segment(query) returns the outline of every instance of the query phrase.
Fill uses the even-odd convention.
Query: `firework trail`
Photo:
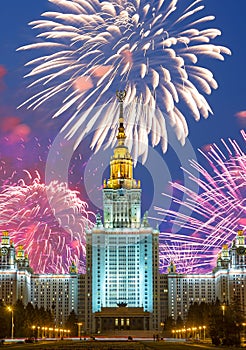
[[[177,273],[185,274],[198,273],[205,267],[210,263],[210,257],[207,253],[206,256],[201,248],[204,241],[200,238],[178,234],[162,232],[160,236],[161,242],[159,252],[160,259],[159,263],[160,271],[163,273],[167,273],[169,267],[172,262],[175,266]]]
[[[178,243],[169,244],[165,242],[161,245],[160,252],[160,270],[167,272],[169,266],[172,262],[175,265],[177,273],[194,273],[194,269],[199,262],[199,258],[194,253],[194,248],[186,243],[182,244]]]
[[[29,180],[29,185],[23,179],[14,185],[5,185],[3,190],[0,194],[0,211],[1,215],[0,226],[0,230],[8,230],[11,238],[16,245],[23,245],[25,251],[28,255],[30,260],[30,266],[34,269],[35,273],[68,273],[70,267],[73,261],[77,265],[79,272],[84,271],[85,253],[85,229],[92,227],[92,220],[95,216],[88,211],[87,204],[79,199],[78,192],[69,190],[66,184],[54,181],[47,185],[41,183],[38,175],[34,180],[28,172]]]
[[[19,50],[28,50],[37,49],[41,54],[26,64],[33,67],[26,76],[31,80],[32,96],[24,102],[30,108],[36,109],[42,104],[55,99],[58,107],[53,117],[57,117],[66,112],[71,116],[63,128],[68,138],[75,137],[75,149],[85,135],[98,128],[90,146],[97,151],[110,134],[106,147],[114,142],[117,126],[116,110],[118,106],[113,95],[117,89],[127,89],[125,118],[128,129],[129,142],[135,156],[142,155],[146,160],[148,140],[150,136],[153,147],[161,142],[163,153],[167,147],[167,139],[166,122],[173,127],[178,138],[183,144],[188,134],[187,123],[182,110],[188,111],[198,121],[202,115],[205,119],[212,111],[204,95],[210,94],[212,89],[217,89],[217,83],[211,71],[197,64],[198,60],[204,58],[224,60],[224,54],[231,54],[228,48],[210,43],[222,33],[217,29],[209,28],[207,23],[215,18],[202,13],[204,7],[202,0],[190,1],[185,9],[183,2],[178,0],[140,1],[134,0],[130,2],[122,0],[111,2],[92,0],[48,0],[56,7],[56,11],[42,13],[43,19],[34,21],[29,24],[38,31],[37,42],[20,48]]]
[[[245,229],[246,225],[246,154],[235,140],[231,140],[227,143],[222,140],[224,150],[220,149],[216,144],[211,145],[209,151],[201,152],[205,158],[209,166],[209,170],[207,170],[195,161],[191,161],[191,166],[195,169],[199,171],[199,178],[186,170],[189,174],[191,180],[199,185],[200,191],[196,193],[187,187],[177,183],[172,183],[172,188],[178,190],[178,194],[173,197],[173,201],[180,206],[180,210],[176,211],[170,209],[156,208],[160,213],[166,216],[166,221],[170,221],[174,224],[181,228],[181,232],[186,232],[187,236],[182,235],[184,242],[189,246],[193,245],[193,257],[198,258],[202,261],[204,266],[200,266],[201,270],[209,271],[214,265],[216,255],[222,248],[223,244],[230,244],[234,238],[238,229]],[[163,260],[165,258],[165,239],[171,240],[164,232],[161,236],[164,246]],[[192,212],[192,216],[185,215],[185,211],[188,207]],[[242,131],[243,142],[246,143],[246,133]],[[176,238],[181,239],[178,233],[172,239]],[[190,244],[187,240],[192,241]]]

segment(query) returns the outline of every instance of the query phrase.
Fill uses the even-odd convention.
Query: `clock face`
[[[8,249],[6,247],[2,247],[1,250],[1,254],[5,256],[6,255],[8,254]]]
[[[246,250],[244,247],[239,247],[237,248],[237,252],[240,256],[241,255],[245,254]]]

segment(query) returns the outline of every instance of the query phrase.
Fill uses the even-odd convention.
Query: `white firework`
[[[177,234],[173,233],[161,232],[160,237],[160,249],[159,253],[160,259],[160,270],[165,273],[168,271],[168,267],[173,264],[177,273],[189,274],[190,273],[208,272],[211,268],[211,252],[205,252],[204,240],[198,237],[190,235],[190,236],[184,234],[178,233]]]
[[[212,44],[211,41],[221,34],[220,29],[208,28],[207,23],[215,17],[201,14],[204,8],[202,0],[190,1],[186,9],[180,0],[143,1],[139,0],[128,1],[120,0],[114,2],[93,0],[48,0],[58,8],[56,12],[46,12],[41,15],[46,18],[29,23],[33,28],[39,31],[38,42],[21,47],[21,50],[39,49],[42,54],[29,62],[27,66],[34,66],[26,77],[33,79],[29,87],[38,89],[24,103],[30,108],[36,108],[50,100],[56,99],[57,109],[53,118],[69,112],[70,119],[63,126],[68,138],[76,137],[75,148],[82,139],[93,130],[97,129],[91,145],[97,151],[110,134],[106,147],[114,142],[117,125],[117,104],[113,93],[119,89],[127,89],[127,94],[125,102],[128,107],[125,112],[129,145],[133,147],[133,152],[137,157],[142,155],[145,160],[148,150],[146,146],[150,136],[153,147],[161,142],[163,153],[167,148],[166,122],[173,127],[179,140],[183,144],[188,134],[188,128],[184,113],[188,111],[198,121],[202,115],[205,119],[212,111],[204,95],[210,94],[212,89],[216,89],[218,85],[210,70],[197,64],[199,58],[206,58],[224,60],[224,54],[230,54],[230,50],[223,46]],[[42,55],[45,48],[46,54]]]

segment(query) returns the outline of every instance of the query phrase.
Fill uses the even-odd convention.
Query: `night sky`
[[[245,19],[246,7],[246,0],[238,0],[234,2],[227,0],[203,0],[206,7],[206,13],[216,15],[215,21],[209,23],[207,27],[214,27],[222,30],[222,35],[213,42],[229,47],[232,52],[232,56],[226,56],[225,61],[211,60],[205,64],[213,73],[219,84],[219,88],[213,91],[207,99],[213,109],[214,115],[196,122],[191,117],[187,117],[189,127],[188,146],[182,147],[175,143],[175,151],[169,148],[166,154],[162,155],[158,146],[153,152],[148,164],[136,166],[136,173],[135,177],[141,179],[143,191],[143,210],[149,210],[151,216],[155,216],[154,206],[166,206],[161,193],[169,190],[168,181],[182,181],[183,174],[179,169],[180,165],[187,167],[188,159],[199,155],[196,148],[204,148],[207,144],[220,143],[220,139],[232,138],[241,142],[240,130],[245,128],[246,124],[245,84],[246,78],[245,64],[246,60],[246,47],[245,43],[246,23]],[[58,134],[60,129],[64,122],[61,118],[52,121],[49,111],[43,106],[35,111],[28,111],[23,107],[17,111],[17,107],[26,97],[26,82],[23,76],[28,72],[24,65],[30,58],[30,51],[15,52],[18,47],[34,42],[36,33],[28,26],[28,22],[39,19],[41,14],[53,8],[47,0],[10,0],[2,2],[0,28],[1,32],[0,81],[0,154],[5,173],[9,175],[15,170],[21,171],[25,169],[32,171],[38,170],[44,180],[44,170],[49,146]],[[108,176],[106,167],[112,150],[105,152],[103,156],[97,156],[91,161],[89,157],[94,155],[89,148],[89,140],[84,140],[72,157],[69,178],[70,187],[80,191],[82,199],[88,201],[90,209],[96,211],[101,209],[101,195],[99,191],[102,181],[102,177]],[[164,174],[160,175],[160,169],[169,173],[168,177]],[[158,172],[154,169],[157,164],[160,168]],[[91,173],[93,177],[89,179]]]

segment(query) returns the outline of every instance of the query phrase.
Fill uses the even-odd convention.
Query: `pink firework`
[[[0,230],[8,230],[11,238],[16,245],[23,245],[25,251],[28,255],[30,260],[30,264],[35,273],[68,273],[72,262],[76,264],[79,272],[84,272],[85,252],[85,230],[93,225],[94,214],[88,210],[87,203],[82,201],[78,196],[78,192],[70,190],[66,184],[53,181],[48,185],[41,183],[39,176],[33,179],[30,176],[30,180],[28,184],[23,180],[14,185],[6,185],[0,195],[0,211],[1,215]]]
[[[168,271],[168,268],[172,262],[175,266],[177,273],[195,273],[199,271],[207,262],[202,253],[200,248],[203,240],[201,238],[183,235],[179,233],[178,234],[170,233],[162,233],[160,238],[162,242],[160,245],[160,249],[159,253],[160,259],[160,271],[164,273]],[[203,257],[203,260],[200,258]]]
[[[194,245],[193,255],[200,258],[200,269],[202,272],[211,270],[214,265],[217,253],[221,250],[223,244],[231,243],[235,236],[238,229],[245,229],[246,225],[246,154],[234,139],[226,142],[222,140],[223,146],[221,150],[216,144],[210,145],[208,151],[200,151],[205,158],[209,166],[208,170],[195,161],[191,161],[191,166],[200,173],[198,177],[185,170],[189,175],[191,180],[199,186],[198,193],[189,188],[177,183],[172,183],[172,188],[178,190],[178,194],[173,196],[173,201],[181,206],[178,212],[171,209],[155,208],[162,214],[166,216],[165,220],[177,225],[184,236],[195,241],[199,239],[200,243],[198,246]],[[246,133],[242,131],[243,142],[246,143]],[[190,215],[184,214],[187,209],[193,214]],[[163,232],[161,238],[165,243],[165,235]]]

